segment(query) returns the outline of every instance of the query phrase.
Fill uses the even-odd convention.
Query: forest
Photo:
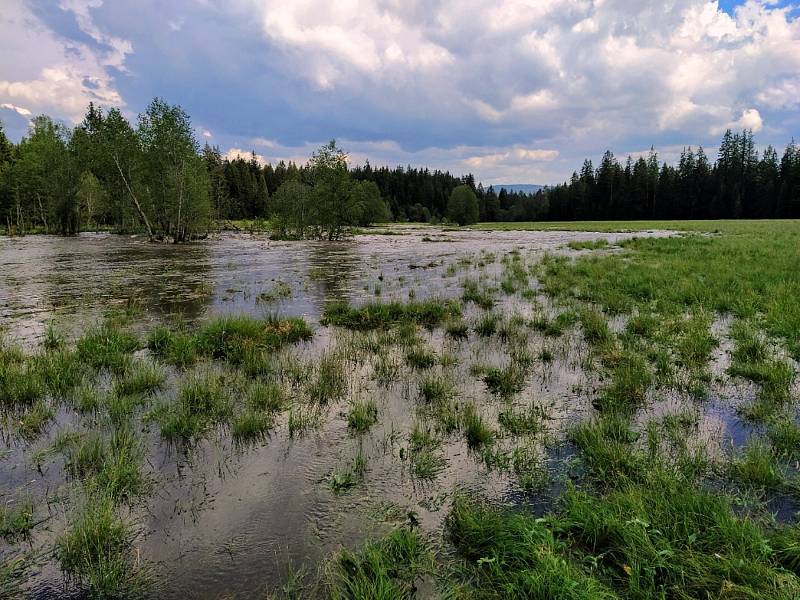
[[[253,153],[249,159],[224,157],[218,147],[198,145],[189,115],[179,107],[154,98],[134,127],[117,108],[105,111],[90,104],[82,122],[74,129],[43,115],[33,118],[27,135],[17,145],[7,138],[0,122],[0,226],[8,233],[44,232],[68,235],[95,229],[145,233],[151,238],[178,242],[204,236],[215,222],[234,220],[268,220],[274,234],[289,238],[339,238],[352,228],[387,221],[439,222],[445,220],[462,224],[483,221],[800,218],[800,150],[793,139],[780,156],[771,145],[759,153],[751,131],[725,132],[713,162],[702,148],[685,147],[676,166],[660,161],[655,149],[635,160],[630,156],[622,163],[608,150],[596,168],[588,158],[569,181],[528,194],[482,186],[471,173],[463,176],[425,168],[348,165],[346,153],[333,142],[320,148],[304,165],[283,162],[262,165]]]

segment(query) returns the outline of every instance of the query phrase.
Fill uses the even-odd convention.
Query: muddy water
[[[355,544],[411,514],[427,532],[438,532],[454,490],[478,491],[500,502],[526,501],[512,479],[497,470],[489,470],[458,436],[446,440],[440,452],[446,460],[443,471],[431,483],[414,479],[402,454],[413,422],[419,374],[404,367],[399,381],[386,387],[376,384],[368,371],[352,368],[347,399],[329,406],[319,428],[291,438],[284,413],[266,442],[238,448],[224,432],[217,432],[191,450],[161,444],[156,427],[142,427],[150,448],[147,470],[158,483],[152,497],[130,515],[140,531],[135,552],[154,574],[153,598],[259,598],[285,581],[290,570],[307,570],[310,580],[332,550]],[[362,300],[459,295],[465,271],[453,268],[464,255],[495,255],[480,273],[491,280],[503,271],[499,259],[514,249],[530,260],[548,251],[564,252],[568,241],[604,238],[612,243],[631,234],[441,231],[411,227],[392,230],[402,235],[364,235],[342,243],[278,243],[259,236],[229,235],[182,247],[152,245],[141,239],[106,235],[85,235],[70,239],[39,237],[0,240],[0,322],[12,339],[33,348],[50,320],[76,335],[112,305],[136,301],[143,326],[177,312],[190,321],[220,313],[301,315],[316,324],[315,340],[288,350],[301,360],[314,361],[325,348],[346,343],[347,334],[320,327],[317,321],[326,302],[333,299]],[[515,404],[521,407],[537,404],[547,410],[549,435],[537,443],[545,463],[565,461],[556,442],[563,437],[564,424],[590,414],[592,394],[599,384],[583,367],[588,350],[575,332],[558,340],[532,336],[531,351],[549,350],[556,358],[548,367],[537,362]],[[474,363],[502,366],[508,358],[497,340],[448,341],[439,333],[425,333],[425,342],[438,353],[457,357],[454,375],[462,399],[472,401],[493,424],[500,404],[468,370]],[[29,457],[75,418],[60,414],[56,424],[34,446],[10,441],[9,452],[0,463],[0,492],[5,494],[26,485],[38,497],[57,496],[64,486],[58,460],[38,473]],[[378,398],[379,421],[366,436],[354,437],[343,418],[348,399]],[[45,557],[28,585],[30,598],[61,598],[69,593],[56,566]],[[327,481],[333,469],[351,463],[359,452],[368,460],[364,481],[348,492],[335,493]],[[46,549],[65,523],[65,503],[55,500],[49,510],[48,524],[34,536],[34,544]],[[532,303],[517,298],[505,300],[501,311],[531,317]],[[714,417],[711,438],[725,435],[731,412]]]
[[[78,331],[88,322],[95,320],[108,305],[135,299],[150,317],[179,312],[191,321],[207,313],[276,311],[286,315],[301,315],[316,320],[327,300],[372,297],[377,284],[383,297],[400,296],[412,289],[421,297],[439,293],[458,284],[458,277],[442,278],[443,264],[465,255],[482,251],[502,254],[514,248],[537,254],[560,249],[570,241],[604,238],[612,242],[630,237],[634,234],[598,234],[587,232],[506,232],[444,231],[408,226],[390,230],[403,235],[362,235],[343,242],[278,242],[259,235],[224,235],[212,240],[179,246],[152,244],[142,238],[104,234],[83,234],[74,238],[32,236],[21,238],[0,238],[0,321],[12,338],[25,342],[36,341],[46,323],[53,319]],[[259,303],[258,295],[273,288],[278,281],[291,285],[291,297],[276,303]],[[662,235],[666,232],[639,232],[636,236]]]

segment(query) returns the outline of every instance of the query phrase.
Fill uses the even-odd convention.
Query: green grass
[[[501,323],[501,319],[499,315],[493,312],[487,312],[477,319],[474,325],[475,332],[481,337],[489,337],[496,334]]]
[[[461,340],[468,338],[469,334],[469,326],[462,318],[455,318],[445,322],[445,331],[450,338]]]
[[[194,343],[199,353],[211,358],[228,361],[235,364],[241,362],[247,352],[254,349],[267,350],[276,350],[287,344],[310,339],[314,334],[302,318],[277,319],[273,318],[259,319],[242,315],[218,317],[203,325],[195,335]]]
[[[86,590],[91,596],[105,598],[128,597],[135,593],[141,578],[135,567],[131,549],[135,535],[133,529],[117,515],[112,500],[105,498],[91,498],[71,522],[68,529],[56,539],[55,554],[66,577]]]
[[[584,338],[589,345],[601,347],[612,343],[613,335],[604,316],[596,310],[586,309],[580,312],[579,318]]]
[[[727,371],[729,375],[746,379],[759,385],[755,402],[745,410],[745,414],[754,421],[766,420],[776,411],[791,400],[791,389],[796,376],[793,366],[785,360],[772,357],[766,340],[752,323],[738,320],[731,329],[731,336],[734,342],[731,364]]]
[[[19,420],[18,427],[20,434],[24,437],[30,439],[34,438],[44,431],[47,425],[55,417],[55,410],[43,400],[38,400],[24,411]]]
[[[495,433],[487,424],[483,418],[472,405],[467,405],[467,409],[463,411],[462,418],[464,433],[468,446],[473,449],[480,448],[494,443],[495,437]]]
[[[636,307],[648,307],[660,314],[674,315],[699,309],[712,313],[730,313],[739,318],[759,318],[768,334],[782,339],[794,357],[800,356],[800,341],[795,334],[800,328],[800,306],[795,300],[800,294],[800,243],[800,221],[747,222],[747,221],[710,226],[724,233],[712,236],[695,234],[665,238],[640,238],[619,242],[625,251],[621,256],[582,256],[573,261],[563,257],[550,257],[542,263],[538,273],[546,291],[558,297],[571,297],[596,303],[612,314],[630,312]],[[685,222],[678,227],[702,231],[704,226]]]
[[[598,558],[598,575],[626,597],[637,598],[671,597],[682,598],[791,598],[800,592],[799,580],[788,578],[773,566],[770,547],[761,529],[747,517],[737,517],[725,496],[659,471],[654,471],[643,484],[628,483],[602,497],[570,490],[562,500],[557,522],[560,532],[579,551]]]
[[[498,599],[527,599],[600,600],[618,598],[615,594],[600,582],[590,576],[580,565],[569,558],[566,545],[555,537],[547,526],[534,517],[519,513],[501,511],[483,502],[457,495],[446,520],[446,534],[456,549],[458,561],[455,568],[448,596],[452,598],[481,600]]]
[[[81,436],[65,439],[61,449],[65,456],[65,469],[73,477],[82,481],[88,489],[101,489],[103,494],[115,503],[128,502],[142,496],[149,488],[149,483],[141,467],[144,457],[144,450],[141,439],[129,428],[119,428],[108,439],[96,431]]]
[[[418,532],[407,527],[400,527],[378,540],[365,543],[358,551],[341,550],[331,559],[326,570],[327,591],[331,600],[410,600],[416,597],[416,581],[424,573],[433,572],[433,553]]]
[[[252,408],[248,408],[234,415],[231,421],[231,434],[234,440],[241,442],[246,442],[264,439],[274,423],[274,418],[271,413]]]
[[[322,324],[357,330],[365,330],[387,328],[403,323],[411,323],[420,325],[430,328],[436,327],[446,320],[461,316],[461,306],[457,302],[437,299],[431,299],[423,301],[411,301],[407,303],[396,302],[384,303],[368,303],[358,307],[352,307],[344,302],[331,302],[325,308]]]
[[[155,406],[148,417],[159,424],[162,436],[169,439],[179,439],[190,440],[198,437],[215,424],[226,423],[232,413],[232,407],[229,391],[222,376],[210,370],[201,370],[189,374],[184,378],[178,390],[177,396],[173,402],[163,402]]]
[[[32,369],[15,354],[10,352],[2,352],[0,356],[0,406],[10,408],[32,405],[35,401],[43,397],[47,388],[39,373]]]
[[[729,472],[730,478],[741,485],[762,489],[775,489],[783,485],[783,477],[776,460],[770,448],[762,442],[752,440],[737,457],[730,463]]]
[[[573,250],[594,250],[607,249],[609,246],[609,242],[605,239],[601,239],[582,241],[571,241],[566,246]]]
[[[29,368],[40,377],[45,388],[53,397],[61,399],[68,397],[73,390],[82,382],[86,374],[86,369],[76,353],[59,347],[33,357]]]
[[[571,327],[578,321],[578,315],[571,311],[566,311],[557,315],[553,318],[548,318],[545,316],[539,316],[533,319],[531,326],[536,330],[548,337],[560,337]]]
[[[535,404],[533,404],[522,410],[515,410],[513,407],[509,406],[499,412],[498,417],[498,421],[501,427],[510,434],[514,436],[525,435],[534,435],[544,430],[544,421],[547,417],[543,409]]]
[[[594,480],[602,483],[615,484],[627,479],[636,479],[640,477],[643,464],[641,457],[632,451],[632,444],[638,438],[625,419],[617,415],[609,415],[595,420],[579,422],[568,430],[568,437],[580,450],[589,474]]]
[[[606,358],[611,383],[602,389],[599,395],[595,400],[595,407],[602,412],[630,412],[644,404],[647,392],[653,381],[651,370],[647,362],[640,354],[630,351],[623,351]]]
[[[155,363],[145,360],[132,360],[125,365],[120,373],[115,376],[112,392],[119,396],[138,395],[147,395],[155,392],[163,387],[166,377],[164,371]]]
[[[311,380],[307,389],[307,395],[314,403],[325,404],[336,401],[345,396],[348,388],[348,380],[344,356],[335,350],[324,352],[319,358]]]
[[[277,412],[282,410],[288,405],[288,397],[285,390],[278,383],[274,382],[252,381],[247,386],[245,390],[245,400],[248,407],[255,410],[270,412]]]
[[[486,369],[483,374],[482,378],[488,389],[491,393],[500,397],[508,399],[522,391],[525,381],[525,369],[512,360],[506,367],[500,368],[494,367]]]
[[[34,514],[35,516],[35,505],[31,498],[27,498],[7,499],[3,498],[0,504],[0,535],[7,543],[13,543],[21,539],[27,538],[35,525]]]
[[[366,471],[366,459],[363,454],[359,452],[351,463],[343,466],[337,466],[329,476],[329,483],[333,491],[337,493],[345,492],[362,482]]]
[[[430,375],[423,378],[419,385],[419,397],[425,402],[431,404],[445,402],[454,396],[456,392],[453,382],[449,379],[441,375]]]
[[[357,401],[352,402],[347,413],[347,420],[349,428],[356,433],[364,433],[370,429],[378,420],[378,407],[376,401],[372,399]]]
[[[108,369],[112,371],[120,371],[126,366],[130,355],[140,347],[139,339],[133,334],[107,323],[87,332],[77,341],[77,353],[79,358],[88,365],[96,369]]]
[[[780,458],[791,460],[797,460],[800,456],[800,426],[788,417],[781,416],[768,426],[767,435],[771,444],[774,453]]]
[[[446,466],[447,462],[440,450],[442,442],[435,435],[430,428],[424,426],[420,423],[415,423],[409,435],[408,457],[410,462],[410,471],[415,478],[422,480],[432,480],[437,477]]]
[[[486,286],[482,286],[480,282],[474,279],[468,278],[462,281],[463,292],[462,299],[466,304],[472,302],[481,308],[487,310],[492,308],[496,304],[495,290]]]
[[[415,346],[408,349],[406,353],[406,361],[409,366],[416,369],[429,369],[437,363],[437,354],[428,348],[420,346]]]
[[[148,333],[147,346],[153,354],[169,364],[182,368],[190,366],[196,362],[198,357],[198,349],[193,336],[181,331],[175,331],[161,324]]]

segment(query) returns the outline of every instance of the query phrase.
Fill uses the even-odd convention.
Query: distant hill
[[[496,192],[499,192],[502,188],[509,192],[520,192],[528,194],[534,193],[545,187],[537,184],[496,184],[492,186]]]

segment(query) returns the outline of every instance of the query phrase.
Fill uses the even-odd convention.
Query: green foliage
[[[288,178],[277,188],[272,204],[274,230],[278,237],[297,239],[308,237],[331,240],[342,239],[354,226],[386,221],[391,218],[391,212],[377,185],[370,181],[353,181],[347,166],[347,155],[333,140],[313,153],[303,173],[303,179]]]
[[[449,197],[447,208],[447,216],[449,220],[462,226],[472,224],[477,222],[479,218],[479,204],[478,199],[473,190],[470,186],[464,184],[454,188]]]
[[[464,427],[464,431],[468,446],[473,449],[492,444],[495,438],[495,434],[475,409],[473,405],[467,405],[462,414],[462,422]]]

